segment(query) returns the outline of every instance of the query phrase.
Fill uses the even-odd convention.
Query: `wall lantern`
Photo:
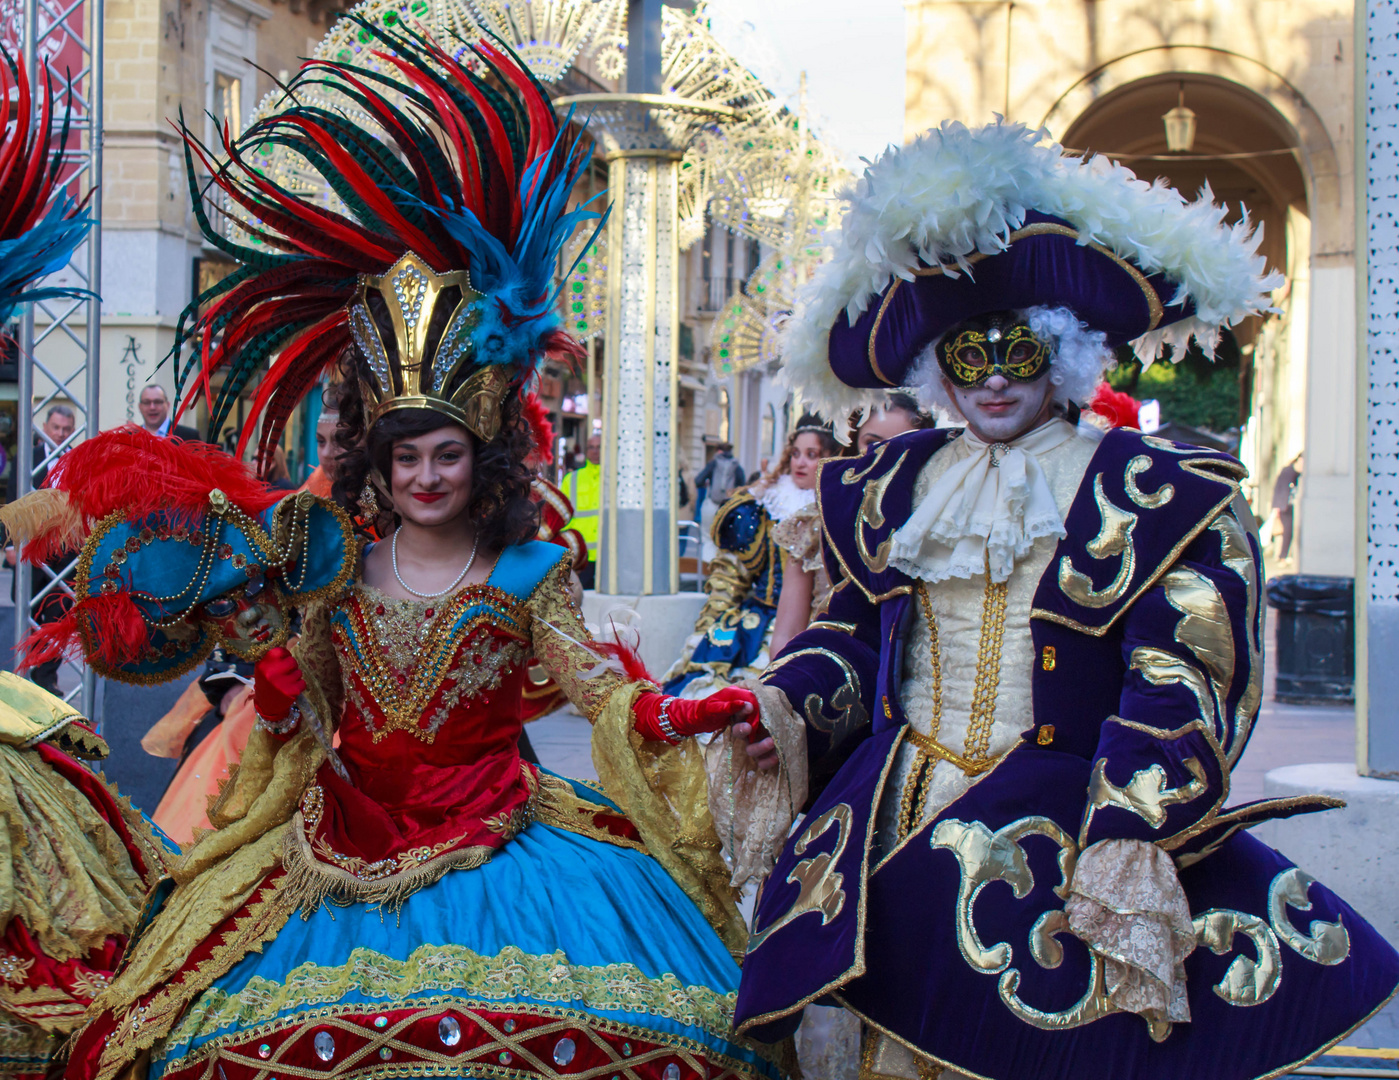
[[[1178,104],[1162,116],[1165,128],[1167,148],[1170,153],[1190,153],[1193,149],[1196,131],[1196,113],[1184,105],[1184,83],[1181,82],[1179,92]]]

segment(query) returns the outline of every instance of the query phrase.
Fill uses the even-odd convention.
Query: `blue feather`
[[[40,222],[20,236],[0,242],[0,323],[7,321],[20,304],[56,298],[76,298],[93,296],[92,291],[76,287],[58,286],[31,288],[38,280],[66,268],[74,252],[87,236],[93,221],[87,209],[79,210],[74,200],[65,196],[55,200]]]
[[[565,150],[564,140],[568,132],[566,121],[548,152],[531,165],[520,178],[518,192],[522,209],[521,226],[512,251],[488,230],[465,204],[448,210],[433,207],[406,190],[396,193],[438,216],[447,232],[469,253],[471,286],[487,298],[481,302],[481,319],[473,335],[477,364],[525,363],[537,351],[540,340],[558,325],[555,304],[562,285],[554,282],[559,254],[573,233],[586,221],[597,220],[593,241],[609,213],[587,208],[599,195],[571,211],[567,211],[568,198],[580,173],[590,165],[592,150],[580,155],[578,137]],[[567,154],[551,183],[540,182],[560,154]]]

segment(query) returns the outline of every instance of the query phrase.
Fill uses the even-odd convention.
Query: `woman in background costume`
[[[166,854],[146,820],[83,762],[105,759],[109,749],[75,709],[30,682],[0,671],[0,1077],[33,1080],[45,1074],[56,1051],[96,995],[108,984],[136,922],[143,896],[164,872]],[[84,206],[64,193],[58,156],[49,147],[65,145],[69,118],[55,131],[52,81],[46,77],[36,118],[26,71],[0,51],[0,109],[4,123],[0,154],[8,180],[0,210],[0,326],[25,302],[86,295],[82,290],[35,285],[41,278],[64,268],[92,225]],[[23,553],[41,564],[71,549],[68,536],[58,543]],[[15,510],[2,515],[8,528],[16,522]]]
[[[544,91],[515,60],[485,42],[461,46],[462,64],[427,39],[361,24],[401,72],[413,110],[398,109],[375,89],[382,75],[346,64],[309,63],[287,96],[326,82],[360,103],[386,141],[350,118],[298,103],[249,129],[214,180],[280,256],[232,245],[200,215],[208,236],[247,264],[201,300],[195,337],[223,328],[198,382],[224,372],[229,386],[261,364],[258,348],[279,349],[244,435],[261,430],[261,459],[325,366],[339,361],[362,393],[362,409],[347,408],[337,497],[375,504],[397,527],[363,552],[342,509],[302,492],[255,518],[262,494],[213,491],[176,541],[171,523],[113,514],[91,534],[75,617],[86,649],[132,669],[194,642],[212,601],[264,648],[253,691],[259,719],[238,771],[210,815],[218,830],[192,844],[119,975],[95,1003],[72,1048],[68,1076],[109,1080],[132,1068],[151,1077],[479,1076],[777,1077],[773,1059],[730,1037],[743,931],[711,821],[693,734],[725,726],[751,709],[752,696],[735,688],[701,704],[656,694],[632,656],[592,644],[570,594],[571,555],[536,539],[520,400],[544,353],[576,352],[552,313],[556,255],[586,211],[567,212],[569,192],[588,159],[559,127]],[[570,783],[521,762],[516,746],[526,657],[531,649],[593,725],[601,786]],[[336,214],[278,189],[249,164],[270,139],[292,147],[338,191],[350,213]],[[236,588],[209,602],[204,584],[252,565],[239,536],[258,547],[256,580],[275,586],[264,603]],[[134,656],[95,622],[105,608],[139,614],[152,643]],[[182,586],[140,557],[163,536],[199,558]],[[284,638],[283,599],[305,608],[297,654],[271,649]],[[223,423],[229,401],[212,401],[213,427]]]
[[[783,585],[784,547],[778,542],[776,528],[787,519],[814,505],[818,463],[838,451],[830,426],[813,416],[803,416],[789,436],[778,466],[759,481],[728,499],[716,513],[711,532],[720,552],[711,563],[705,582],[707,598],[681,656],[663,677],[665,692],[696,699],[759,674],[768,662],[776,612]],[[801,543],[799,538],[789,538],[789,543]]]
[[[777,657],[791,639],[820,617],[830,597],[832,584],[822,559],[819,507],[815,499],[774,526],[772,532],[774,543],[783,551],[782,582],[770,646],[770,656]],[[849,437],[852,446],[861,453],[877,443],[904,432],[931,426],[933,421],[910,394],[893,391],[882,404],[851,417]]]

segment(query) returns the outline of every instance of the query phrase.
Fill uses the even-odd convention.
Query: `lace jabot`
[[[783,473],[757,500],[774,522],[779,522],[815,502],[815,491],[800,489],[789,475]]]
[[[959,455],[915,509],[905,524],[894,533],[890,564],[913,577],[929,582],[976,577],[989,570],[992,582],[1006,582],[1017,560],[1026,556],[1037,537],[1064,537],[1064,524],[1038,456],[1048,452],[1077,436],[1076,428],[1062,419],[1053,419],[1011,443],[988,444],[967,430],[951,450]]]

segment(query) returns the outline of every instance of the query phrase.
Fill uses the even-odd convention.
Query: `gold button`
[[[1055,731],[1055,726],[1052,724],[1043,725],[1038,731],[1037,736],[1037,743],[1042,746],[1050,745],[1054,739]]]
[[[1042,656],[1042,668],[1046,671],[1054,671],[1056,664],[1056,650],[1054,646],[1047,645],[1043,647]]]

